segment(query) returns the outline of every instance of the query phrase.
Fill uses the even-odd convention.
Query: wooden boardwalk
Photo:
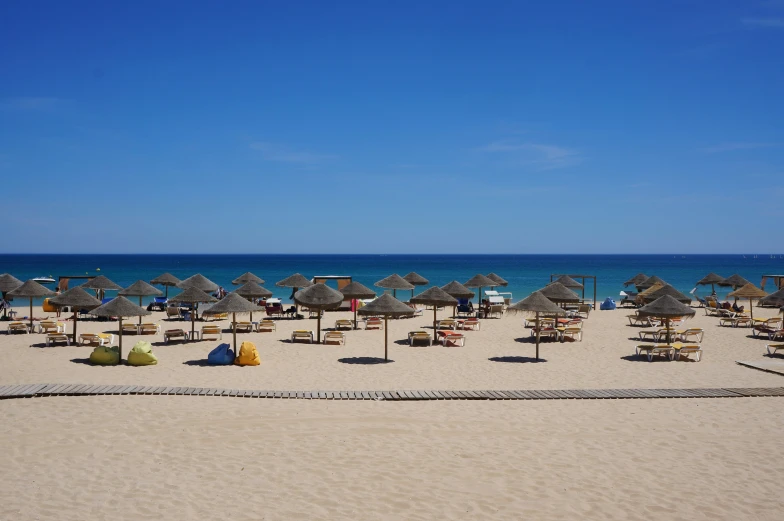
[[[21,384],[0,386],[0,399],[64,396],[123,395],[177,395],[280,399],[361,400],[394,401],[473,400],[548,400],[571,399],[628,399],[673,398],[721,398],[775,396],[784,396],[784,387],[768,388],[711,388],[689,389],[594,389],[572,390],[481,390],[459,391],[437,390],[355,391],[284,391],[181,387],[116,385],[56,384]]]

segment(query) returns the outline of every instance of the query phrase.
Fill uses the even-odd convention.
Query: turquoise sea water
[[[124,288],[139,279],[148,281],[160,274],[167,271],[182,279],[199,272],[231,292],[231,280],[249,270],[267,281],[263,284],[278,297],[287,300],[292,292],[288,289],[274,287],[276,282],[298,271],[309,278],[319,275],[349,275],[370,288],[377,281],[393,273],[402,275],[415,271],[430,280],[431,285],[443,285],[453,280],[464,282],[476,274],[495,272],[509,281],[509,287],[499,290],[513,292],[515,302],[547,284],[552,273],[597,275],[597,299],[603,300],[607,295],[617,299],[623,282],[639,272],[659,276],[683,292],[690,292],[695,286],[695,282],[712,270],[725,277],[737,273],[759,286],[763,274],[784,274],[784,258],[780,255],[475,255],[144,255],[40,255],[0,254],[0,273],[7,272],[22,280],[40,276],[66,276],[103,274]],[[710,292],[709,287],[697,290],[702,296]],[[585,296],[592,295],[592,288],[588,282]],[[399,292],[399,296],[405,299],[410,292]],[[774,291],[770,281],[765,290]],[[170,296],[177,293],[176,288],[170,288]],[[717,288],[720,295],[727,291]]]

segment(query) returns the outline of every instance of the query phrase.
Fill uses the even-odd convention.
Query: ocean
[[[393,273],[404,275],[413,270],[429,280],[431,285],[441,286],[453,280],[464,282],[476,274],[494,272],[509,281],[509,287],[499,290],[513,293],[514,302],[549,283],[551,274],[584,274],[597,276],[597,297],[600,301],[609,296],[617,299],[625,281],[640,272],[650,275],[657,275],[686,294],[695,287],[695,282],[712,271],[726,277],[737,273],[759,286],[763,274],[784,274],[784,257],[780,255],[534,255],[308,255],[269,254],[237,255],[167,254],[119,255],[1,254],[0,259],[0,273],[10,273],[21,280],[50,275],[56,280],[61,276],[94,275],[103,274],[124,288],[139,279],[148,281],[164,272],[169,272],[182,279],[199,272],[231,292],[231,280],[249,270],[267,281],[263,284],[278,297],[288,301],[292,290],[275,287],[275,283],[296,272],[309,278],[322,275],[349,275],[371,289],[375,282]],[[586,297],[593,295],[592,282],[586,281]],[[700,287],[697,294],[705,295],[710,292],[710,287]],[[401,298],[406,299],[410,292],[398,292]],[[179,291],[175,288],[169,288],[170,297]],[[728,290],[717,288],[719,295],[727,294]],[[766,291],[775,290],[769,281]]]

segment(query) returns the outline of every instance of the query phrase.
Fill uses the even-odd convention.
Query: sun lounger
[[[60,322],[47,321],[43,321],[38,324],[38,332],[41,333],[52,333],[50,332],[60,333],[64,332],[64,323]]]
[[[490,305],[486,313],[486,318],[494,317],[501,318],[504,313],[504,306],[500,304],[496,304],[494,305]]]
[[[704,334],[704,330],[700,328],[689,328],[685,330],[680,330],[676,331],[676,337],[681,340],[685,342],[690,342],[688,341],[699,343],[703,341]]]
[[[84,345],[107,346],[112,344],[114,340],[114,335],[110,334],[101,334],[81,333],[80,336],[80,343]]]
[[[538,330],[539,335],[542,340],[546,338],[557,340],[560,338],[561,331],[554,327],[547,327],[537,328],[535,327],[530,329],[530,336],[536,336]]]
[[[592,305],[588,304],[580,304],[575,314],[576,316],[580,316],[583,318],[588,318],[592,309]]]
[[[768,333],[769,339],[769,340],[774,341],[781,339],[784,340],[784,329],[780,329]]]
[[[408,333],[409,346],[412,346],[418,342],[422,343],[423,342],[427,343],[428,347],[432,345],[432,336],[428,332],[422,331],[414,331]]]
[[[672,360],[675,350],[673,346],[664,344],[641,344],[636,346],[636,354],[639,358],[644,352],[647,356],[649,362],[653,361],[653,357],[657,355],[666,357],[670,360]]]
[[[447,347],[448,345],[457,346],[461,347],[465,345],[465,338],[464,334],[453,331],[445,330],[438,330],[438,336],[444,346]]]
[[[253,325],[252,322],[244,321],[240,321],[231,324],[236,330],[238,332],[246,332],[250,333],[253,329]]]
[[[166,312],[167,318],[181,318],[181,314],[180,309],[178,306],[168,305],[166,308]]]
[[[784,344],[768,344],[766,347],[769,355],[773,355],[777,353],[778,350],[784,350]]]
[[[222,340],[222,330],[220,326],[212,325],[204,325],[201,329],[201,339],[204,340],[207,335],[211,336],[218,340]]]
[[[308,343],[313,343],[313,338],[314,336],[312,331],[306,330],[296,330],[291,333],[291,342],[301,342],[305,341]]]
[[[159,334],[161,331],[160,325],[153,323],[143,323],[139,328],[139,334],[145,335],[146,334]]]
[[[479,319],[475,318],[469,318],[461,321],[458,321],[458,325],[460,329],[467,330],[471,330],[476,331],[481,329],[481,323]]]
[[[383,330],[383,322],[381,318],[377,317],[367,317],[365,321],[365,329],[368,330],[372,329]]]
[[[122,329],[122,333],[125,334],[139,334],[139,327],[137,324],[129,323],[123,323],[121,327]]]
[[[449,319],[442,319],[444,320],[439,320],[437,323],[437,329],[449,329],[453,330],[456,329],[457,323],[455,320]]]
[[[640,316],[635,314],[636,315],[627,315],[627,317],[631,326],[636,326],[651,327],[652,325],[651,321],[650,321],[649,317]]]
[[[344,329],[348,329],[349,330],[353,329],[353,324],[352,320],[344,319],[339,319],[335,321],[335,326],[334,326],[336,330]]]
[[[324,310],[309,310],[309,318],[317,318],[322,317],[323,319],[324,314]]]
[[[639,332],[640,341],[652,340],[658,342],[666,338],[668,330],[665,328],[660,328],[653,330],[643,330]],[[673,339],[677,333],[673,328],[668,331]]]
[[[49,333],[46,340],[47,346],[58,343],[65,343],[66,345],[70,345],[70,340],[67,334],[61,333]]]
[[[276,324],[274,321],[266,319],[259,322],[257,329],[258,332],[271,332],[276,331]]]
[[[7,328],[7,334],[11,334],[12,332],[16,333],[17,332],[23,332],[28,334],[30,333],[29,329],[27,325],[21,322],[10,322]]]
[[[189,337],[188,333],[181,329],[171,329],[165,331],[164,336],[164,342],[168,344],[171,340],[180,339],[184,341],[188,341]]]
[[[329,331],[324,334],[323,344],[328,345],[345,345],[346,341],[346,337],[344,333],[340,331]]]
[[[694,344],[674,344],[673,347],[674,351],[673,358],[676,360],[680,360],[681,357],[689,358],[690,354],[696,354],[695,361],[699,362],[701,360],[702,352],[700,345]]]
[[[578,327],[565,327],[567,328],[562,328],[561,333],[561,341],[563,342],[567,337],[570,338],[574,341],[576,340],[582,342],[582,332],[583,334],[582,328]]]

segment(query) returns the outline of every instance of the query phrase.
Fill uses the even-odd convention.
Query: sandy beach
[[[773,455],[782,419],[780,398],[510,402],[357,402],[140,396],[42,398],[0,401],[3,484],[0,494],[0,517],[7,519],[516,519],[525,516],[541,519],[778,519],[783,505],[776,487],[784,472]],[[207,367],[202,362],[218,341],[164,344],[162,335],[144,336],[152,343],[160,365],[148,367],[97,367],[86,364],[91,346],[43,347],[43,335],[0,335],[0,383],[90,383],[219,387],[286,390],[515,389],[781,387],[782,376],[737,366],[735,360],[762,360],[766,341],[750,337],[751,329],[722,327],[700,309],[688,325],[705,328],[702,362],[646,362],[633,356],[640,328],[628,326],[627,310],[590,313],[582,342],[544,342],[541,348],[542,363],[531,363],[535,351],[521,314],[483,320],[481,331],[467,332],[466,347],[410,347],[403,341],[408,331],[429,328],[432,315],[389,321],[390,364],[365,363],[383,356],[383,331],[349,331],[345,347],[289,343],[292,329],[315,329],[316,320],[277,320],[277,332],[237,335],[256,344],[263,363],[257,367]],[[80,321],[79,332],[116,332],[117,322]],[[190,325],[155,314],[151,319],[166,329]],[[336,318],[350,318],[349,312],[330,312],[321,324],[330,328]],[[777,310],[755,308],[755,316],[773,316]],[[125,353],[138,338],[126,335]]]

